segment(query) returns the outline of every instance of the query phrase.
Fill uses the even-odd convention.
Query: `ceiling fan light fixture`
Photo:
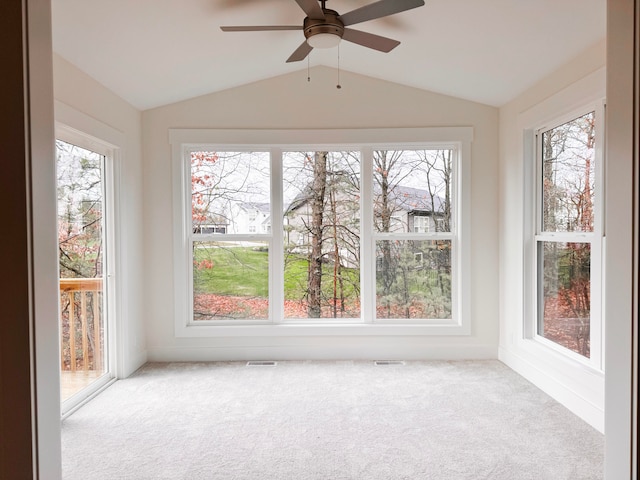
[[[311,47],[316,48],[324,49],[336,47],[340,42],[341,38],[338,34],[330,33],[319,33],[314,35],[307,38],[307,42]]]
[[[324,9],[323,12],[326,18],[320,19],[305,18],[303,27],[306,40],[309,47],[314,48],[326,49],[336,47],[340,42],[344,33],[344,26],[338,17],[338,13],[332,10]]]
[[[287,63],[300,61],[308,57],[309,53],[315,48],[322,48],[326,49],[338,46],[342,39],[381,52],[388,53],[400,44],[399,41],[366,32],[345,27],[403,12],[417,7],[424,6],[425,0],[379,0],[341,15],[337,11],[326,8],[326,0],[294,0],[307,16],[304,19],[302,27],[295,25],[221,26],[222,31],[235,32],[247,32],[289,30],[303,30],[305,41],[286,59]]]

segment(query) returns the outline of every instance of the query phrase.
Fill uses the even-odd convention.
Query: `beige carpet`
[[[428,362],[408,362],[404,365],[375,366],[373,362],[279,362],[277,366],[247,366],[243,363],[188,363],[148,364],[128,379],[119,381],[63,422],[63,479],[208,480],[371,480],[422,479],[447,480],[575,480],[602,479],[604,437],[498,361]]]

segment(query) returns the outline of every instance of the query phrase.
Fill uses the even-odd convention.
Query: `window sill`
[[[288,337],[321,336],[414,336],[418,335],[429,336],[458,336],[470,334],[470,329],[466,326],[451,322],[452,323],[412,324],[403,323],[351,324],[297,324],[231,325],[188,325],[176,326],[175,337]]]
[[[556,344],[541,337],[537,336],[533,338],[521,339],[518,345],[522,352],[538,360],[541,364],[545,364],[553,367],[560,371],[568,370],[567,374],[579,372],[591,376],[604,378],[604,371],[592,363],[591,360]]]

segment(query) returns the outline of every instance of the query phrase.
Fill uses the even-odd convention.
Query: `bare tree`
[[[542,231],[547,232],[590,232],[594,229],[593,192],[594,172],[595,116],[593,112],[542,133]],[[544,241],[543,246],[543,292],[545,300],[544,316],[540,325],[541,333],[563,343],[568,329],[575,329],[575,345],[564,345],[588,357],[589,351],[590,304],[590,265],[591,257],[590,244],[585,242],[568,242]],[[571,327],[572,319],[578,323]]]
[[[191,215],[193,239],[193,319],[202,320],[233,318],[267,318],[268,302],[265,292],[268,278],[265,255],[265,269],[257,268],[250,263],[265,249],[258,241],[249,248],[244,239],[226,240],[225,234],[249,235],[248,223],[258,207],[266,206],[269,211],[270,192],[268,154],[264,152],[231,152],[193,151],[190,156],[191,190]],[[251,289],[243,288],[242,275],[252,276],[255,281]],[[235,276],[232,282],[220,282],[232,271]],[[254,300],[252,309],[248,300]]]
[[[375,228],[380,232],[392,232],[392,216],[398,209],[397,203],[393,201],[394,178],[396,166],[402,157],[402,151],[393,151],[379,150],[374,152],[374,185],[380,192],[375,195],[374,210]],[[391,242],[383,241],[381,247],[381,274],[383,297],[387,297],[391,294],[392,288],[396,281],[397,262],[393,259]],[[391,303],[387,301],[387,314],[391,316]],[[399,180],[394,183],[399,183]]]
[[[102,216],[103,212],[102,183],[102,156],[68,143],[58,140],[56,144],[57,152],[57,163],[58,246],[59,250],[60,276],[67,277],[91,278],[102,275]]]
[[[359,266],[359,154],[352,152],[300,152],[286,155],[284,164],[285,196],[294,197],[289,203],[285,212],[286,255],[285,260],[285,271],[299,263],[302,254],[307,264],[307,278],[298,280],[297,290],[302,292],[301,299],[304,303],[309,317],[318,314],[322,317],[352,316],[359,314],[359,276],[358,272]],[[292,279],[288,278],[289,285]]]
[[[269,165],[263,158],[264,154],[245,152],[223,152],[197,151],[191,153],[192,221],[194,232],[198,232],[200,226],[209,224],[234,226],[234,207],[244,202],[258,201],[269,202],[268,173]]]
[[[445,150],[390,151],[374,151],[374,205],[375,227],[378,232],[390,233],[399,232],[418,232],[429,225],[423,221],[431,219],[435,231],[451,231],[451,192],[453,151]],[[451,248],[450,242],[382,240],[378,244],[378,295],[385,315],[391,318],[399,315],[409,317],[417,315],[450,315]],[[435,268],[437,287],[432,284],[431,275]],[[420,219],[424,220],[419,224],[415,223]]]
[[[321,318],[322,294],[322,277],[324,221],[323,222],[325,194],[327,182],[327,158],[328,152],[315,152],[313,159],[313,178],[310,197],[311,211],[311,223],[309,227],[311,247],[309,255],[308,294],[308,316],[311,318]]]

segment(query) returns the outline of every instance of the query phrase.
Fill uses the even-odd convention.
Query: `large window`
[[[561,348],[599,368],[601,367],[601,270],[602,208],[601,179],[602,163],[599,131],[602,127],[601,110],[595,108],[562,119],[550,126],[539,129],[536,136],[537,182],[535,200],[534,262],[535,290],[535,334],[537,338]]]
[[[437,142],[342,147],[287,147],[273,145],[245,148],[217,143],[180,143],[175,146],[176,214],[183,231],[176,235],[176,281],[178,329],[184,335],[184,327],[206,327],[253,324],[310,325],[405,324],[447,327],[446,333],[468,333],[468,321],[464,321],[465,256],[464,219],[466,196],[461,194],[469,140]]]

